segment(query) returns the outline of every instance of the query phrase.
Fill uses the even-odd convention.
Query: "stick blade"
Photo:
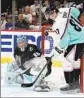
[[[24,88],[33,86],[33,83],[28,83],[30,84],[24,83],[23,84],[22,82],[21,87],[25,87]]]

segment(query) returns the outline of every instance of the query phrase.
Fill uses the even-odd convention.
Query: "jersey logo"
[[[33,51],[33,48],[31,47],[30,46],[29,51]]]

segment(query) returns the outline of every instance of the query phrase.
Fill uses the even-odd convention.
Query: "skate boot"
[[[80,85],[79,81],[77,81],[73,83],[74,92],[79,93],[80,93]]]
[[[77,82],[73,82],[73,88],[77,89],[81,88],[80,87],[79,81],[75,81]]]
[[[50,87],[49,87],[47,82],[42,79],[36,86],[35,84],[34,91],[41,92],[49,92],[50,91]]]
[[[74,89],[73,88],[73,83],[69,83],[67,86],[60,88],[61,91],[66,91]]]
[[[72,82],[74,83],[69,83],[69,85],[60,89],[62,92],[65,92],[69,94],[74,93],[79,93],[80,91],[80,87],[79,82]]]

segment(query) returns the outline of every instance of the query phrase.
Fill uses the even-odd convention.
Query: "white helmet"
[[[21,51],[25,51],[25,49],[27,45],[27,37],[24,35],[20,35],[18,36],[17,37],[17,43],[24,42],[25,44],[21,47],[19,47]]]
[[[27,37],[24,35],[21,35],[17,36],[17,43],[22,42],[28,43],[27,42]]]

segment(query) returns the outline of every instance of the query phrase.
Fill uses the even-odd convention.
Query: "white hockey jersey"
[[[57,31],[56,35],[57,39],[59,38],[59,40],[56,41],[57,44],[60,43],[60,47],[63,48],[65,48],[69,45],[80,43],[83,43],[84,41],[84,32],[83,34],[84,30],[84,27],[79,24],[78,19],[77,19],[80,14],[80,12],[77,8],[71,7],[73,8],[60,8],[59,11],[60,11],[57,16],[55,20],[55,23],[53,24],[52,29]],[[74,27],[75,24],[76,27]],[[76,36],[71,36],[74,35]],[[79,31],[80,30],[82,31]],[[82,33],[79,33],[80,32]]]

